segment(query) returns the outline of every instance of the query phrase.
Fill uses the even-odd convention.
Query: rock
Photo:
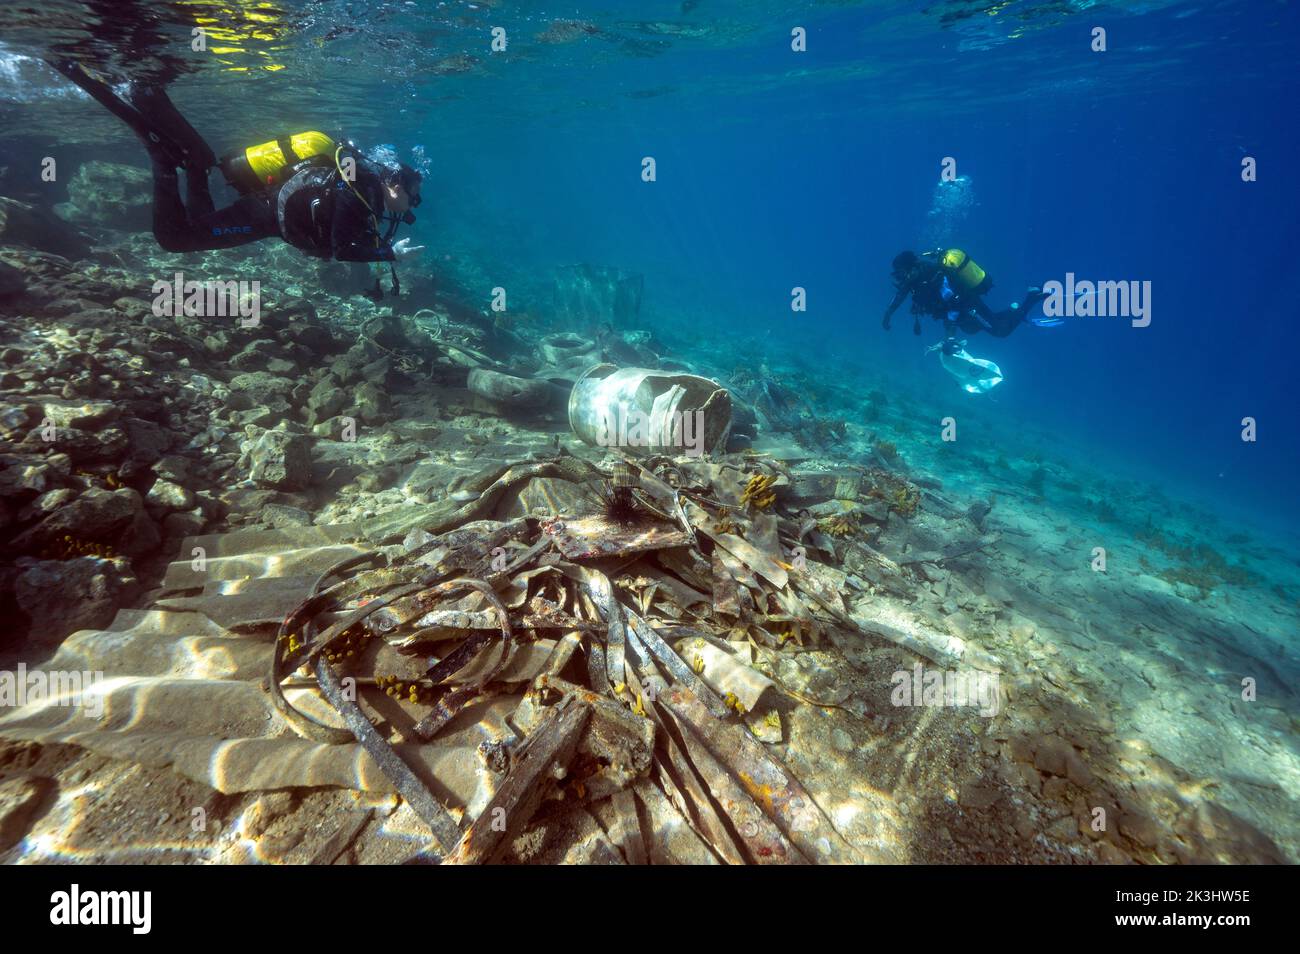
[[[947,614],[944,621],[950,633],[964,639],[969,638],[973,631],[973,625],[971,619],[961,610]]]
[[[239,352],[229,359],[229,365],[233,368],[240,371],[254,371],[263,370],[272,373],[268,367],[268,362],[279,357],[281,348],[278,342],[268,339],[259,339],[248,344]]]
[[[381,492],[393,486],[396,481],[396,471],[390,467],[385,467],[377,470],[367,470],[356,478],[357,487],[364,493],[372,494]]]
[[[31,496],[46,491],[58,477],[48,460],[34,456],[0,454],[0,499]]]
[[[147,316],[152,315],[152,301],[147,301],[141,298],[129,297],[120,297],[113,302],[114,309],[133,321],[141,321]]]
[[[250,409],[254,406],[254,402],[253,398],[248,392],[232,390],[227,392],[223,400],[223,406],[227,411],[236,412]]]
[[[20,245],[72,259],[81,259],[90,256],[91,246],[88,238],[75,229],[33,206],[5,196],[0,196],[0,245]],[[152,192],[150,187],[145,194],[151,196]]]
[[[247,469],[250,478],[261,487],[282,490],[296,490],[305,488],[310,483],[311,471],[311,438],[305,435],[294,434],[281,430],[267,430],[241,444],[241,465]]]
[[[390,313],[380,315],[365,325],[365,331],[369,337],[381,346],[390,350],[399,351],[413,350],[414,346],[407,336],[402,321]]]
[[[21,776],[0,782],[0,854],[13,847],[27,835],[50,794],[54,792],[56,785],[52,779],[27,776]]]
[[[1046,772],[1052,775],[1063,777],[1067,775],[1068,767],[1068,754],[1073,752],[1072,747],[1062,739],[1054,736],[1040,736],[1036,741],[1034,749],[1034,766],[1040,771]]]
[[[110,401],[96,401],[77,405],[50,403],[45,404],[43,410],[45,419],[52,422],[59,428],[95,429],[116,419],[119,413],[118,407]]]
[[[218,330],[203,336],[202,343],[204,350],[212,355],[225,357],[233,348],[232,338],[227,331]]]
[[[1078,840],[1079,834],[1077,820],[1071,815],[1066,815],[1052,823],[1046,830],[1047,835],[1060,841],[1068,842]]]
[[[1076,749],[1070,747],[1066,754],[1066,776],[1068,780],[1081,788],[1088,788],[1094,783],[1094,776],[1092,771]]]
[[[280,529],[288,527],[303,527],[312,525],[312,515],[303,509],[281,504],[268,504],[262,510],[261,516],[263,521],[273,529]]]
[[[158,526],[148,514],[142,511],[135,514],[132,522],[118,539],[116,549],[123,555],[132,559],[154,552],[161,545],[162,537]]]
[[[998,788],[982,779],[976,779],[963,784],[959,794],[959,804],[964,808],[975,810],[986,808],[995,803],[1000,795]]]
[[[1043,782],[1041,792],[1043,798],[1050,801],[1064,801],[1069,797],[1069,782],[1063,777],[1052,775]]]
[[[0,438],[13,441],[21,441],[26,432],[38,422],[41,409],[36,405],[0,404]]]
[[[199,509],[206,520],[213,520],[221,518],[226,512],[225,504],[208,491],[200,491],[195,494]],[[232,458],[228,469],[232,469],[235,463]]]
[[[391,389],[397,382],[398,375],[392,368],[392,362],[386,355],[376,360],[363,366],[360,373],[364,380],[386,390]]]
[[[95,431],[90,431],[70,427],[57,429],[53,443],[76,464],[118,461],[128,452],[130,441],[127,432],[119,427],[108,427]],[[32,433],[36,433],[39,440],[39,432],[29,432],[29,440]]]
[[[355,346],[345,353],[334,359],[329,366],[329,370],[341,385],[346,386],[353,384],[362,377],[361,369],[367,364],[369,359],[364,349]]]
[[[346,416],[354,417],[367,424],[383,423],[391,413],[391,402],[386,392],[372,383],[367,381],[358,386],[355,391],[352,403],[346,410]]]
[[[251,424],[260,427],[272,427],[282,416],[264,405],[258,405],[246,410],[236,411],[230,414],[229,418],[231,423],[237,427],[241,427]]]
[[[265,836],[258,840],[258,851],[260,856],[273,863],[283,863],[287,855],[302,842],[305,832],[298,830],[292,830],[278,836]]]
[[[153,472],[160,479],[177,483],[187,480],[190,472],[191,462],[188,458],[174,455],[170,455],[161,458],[152,465]]]
[[[171,539],[201,535],[206,524],[205,518],[201,509],[197,508],[191,511],[175,512],[167,515],[163,521],[162,528],[165,537]]]
[[[14,539],[12,546],[17,552],[38,552],[66,535],[79,542],[112,542],[133,523],[142,506],[141,498],[136,491],[126,488],[110,491],[93,488],[81,494],[77,499],[55,511],[39,523]]]
[[[193,492],[178,484],[165,480],[160,479],[155,482],[148,492],[145,499],[146,503],[166,511],[187,510],[192,509],[195,505],[195,497]]]
[[[319,355],[335,351],[340,348],[328,329],[318,325],[295,323],[284,332],[286,337],[312,354]]]
[[[432,534],[425,530],[417,528],[409,531],[402,541],[402,546],[407,552],[411,552],[438,539]]]
[[[13,586],[16,604],[31,621],[30,640],[45,647],[57,644],[70,634],[81,629],[103,629],[111,623],[120,604],[134,597],[138,584],[123,561],[88,557],[62,561],[39,561],[18,575]]]
[[[139,167],[92,159],[82,164],[71,178],[68,190],[70,201],[57,205],[54,210],[56,215],[68,222],[89,224],[127,231],[146,231],[151,228],[153,187],[151,172]]]
[[[1157,845],[1159,834],[1159,826],[1150,816],[1136,808],[1132,803],[1122,803],[1119,821],[1119,831],[1125,837],[1144,847],[1153,848]]]
[[[1124,865],[1133,863],[1131,857],[1121,849],[1103,840],[1097,846],[1099,860],[1105,864]]]
[[[520,378],[483,368],[476,368],[469,371],[467,387],[472,393],[498,404],[514,407],[528,407],[541,410],[552,403],[556,392],[550,382]]]
[[[296,383],[291,379],[271,374],[265,371],[255,371],[237,375],[231,379],[229,386],[232,392],[244,392],[252,402],[249,406],[261,404],[273,407],[286,402]]]
[[[245,818],[245,833],[251,837],[257,837],[265,833],[275,820],[292,810],[293,802],[291,793],[282,791],[273,791],[262,795],[250,808]]]
[[[0,261],[0,299],[6,299],[20,294],[26,289],[26,278],[21,270]]]
[[[831,744],[834,749],[842,753],[848,753],[853,751],[855,747],[852,736],[842,728],[835,728],[831,734]]]
[[[313,427],[342,413],[349,403],[350,399],[349,395],[337,386],[337,380],[331,375],[328,375],[314,386],[308,398],[306,421],[309,427]]]
[[[919,564],[919,568],[926,579],[932,583],[946,583],[949,576],[948,572],[933,564],[924,562]]]
[[[78,494],[76,490],[69,488],[60,488],[43,493],[19,512],[17,518],[19,523],[28,523],[44,518],[56,510],[72,502]]]

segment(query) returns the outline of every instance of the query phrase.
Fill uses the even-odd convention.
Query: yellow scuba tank
[[[979,266],[963,251],[959,249],[948,249],[942,255],[941,264],[961,287],[970,291],[977,291],[986,290],[985,285],[986,280],[991,287],[992,282],[988,278],[984,270]]]
[[[241,193],[246,194],[272,188],[284,182],[306,161],[322,161],[332,159],[337,146],[329,136],[317,131],[305,131],[255,145],[223,157],[219,165],[227,181]]]

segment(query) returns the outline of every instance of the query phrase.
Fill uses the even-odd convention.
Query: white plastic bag
[[[960,341],[958,350],[950,355],[941,342],[931,348],[941,350],[941,362],[946,370],[955,377],[965,391],[974,394],[986,393],[1003,381],[1003,376],[997,364],[989,360],[974,357],[965,350],[966,341]]]

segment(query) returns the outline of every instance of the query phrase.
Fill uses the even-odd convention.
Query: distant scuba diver
[[[406,239],[393,242],[398,226],[416,221],[411,209],[420,205],[420,173],[401,163],[395,169],[370,162],[349,143],[336,143],[325,134],[313,131],[292,134],[218,158],[171,102],[164,87],[128,82],[121,95],[77,62],[49,60],[51,65],[128,125],[144,143],[153,166],[153,232],[161,248],[170,252],[224,249],[278,236],[308,255],[342,261],[389,264],[393,295],[401,292],[393,262],[423,250]],[[228,182],[242,195],[233,204],[216,211],[209,189],[208,174],[218,164]],[[186,202],[180,200],[178,166],[186,172]],[[378,276],[369,296],[383,298]]]
[[[957,331],[969,334],[985,331],[997,337],[1008,336],[1025,320],[1040,327],[1051,327],[1061,323],[1060,319],[1028,317],[1030,310],[1047,296],[1037,287],[1030,287],[1023,302],[999,312],[993,312],[981,297],[992,287],[992,279],[964,252],[958,249],[937,249],[918,255],[911,251],[902,251],[892,262],[893,281],[897,290],[883,317],[882,325],[885,330],[890,330],[892,316],[908,296],[912,296],[912,313],[916,316],[913,328],[914,334],[921,334],[920,315],[925,314],[944,322],[945,350],[957,348]]]

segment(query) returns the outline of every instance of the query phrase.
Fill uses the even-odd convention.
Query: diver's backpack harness
[[[334,165],[340,181],[334,186],[340,189],[344,183],[366,208],[370,215],[371,228],[376,237],[376,248],[392,241],[400,224],[404,222],[408,224],[414,221],[414,216],[409,211],[402,217],[387,217],[389,222],[388,228],[382,240],[379,236],[379,223],[381,216],[377,216],[374,209],[355,187],[350,178],[342,168],[339,158],[344,146],[340,145],[334,152]],[[390,262],[390,272],[392,283],[390,287],[390,294],[399,296],[401,287],[396,273],[394,264]],[[369,292],[371,298],[376,301],[382,300],[383,295],[379,277],[376,275],[374,287]]]
[[[368,211],[376,249],[392,241],[400,224],[414,222],[414,216],[409,212],[403,217],[378,215],[371,204],[355,187],[339,161],[344,149],[356,150],[351,143],[337,143],[330,137],[318,131],[305,131],[251,146],[223,157],[218,163],[228,183],[243,195],[276,191],[276,220],[286,241],[308,254],[327,258],[331,255],[323,236],[322,199],[319,194],[311,200],[309,209],[310,231],[294,226],[291,217],[286,214],[289,203],[302,188],[311,187],[326,195],[332,195],[332,190],[348,188]],[[391,294],[400,294],[400,288],[394,265],[390,262]],[[377,300],[383,297],[377,277],[370,295]],[[388,221],[387,231],[380,236],[380,220]]]
[[[276,217],[282,237],[288,242],[306,254],[329,259],[331,253],[328,236],[325,232],[326,217],[322,215],[322,209],[333,175],[333,171],[318,165],[309,165],[296,173],[280,187],[276,195]],[[289,203],[305,190],[310,190],[305,194],[313,196],[309,200],[307,217],[310,225],[305,228],[297,224],[297,219],[289,213]]]

